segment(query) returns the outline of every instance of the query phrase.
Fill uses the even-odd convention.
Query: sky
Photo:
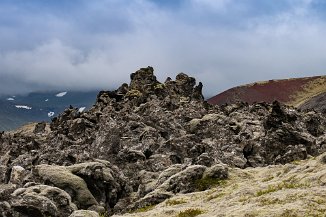
[[[122,83],[130,81],[130,74],[142,67],[153,66],[158,79],[163,82],[167,76],[174,77],[182,71],[204,83],[204,96],[209,97],[234,86],[264,80],[320,75],[324,75],[326,71],[326,1],[322,0],[57,0],[53,1],[35,0],[0,0],[0,94],[17,94],[37,91],[60,90],[76,90],[115,89]]]

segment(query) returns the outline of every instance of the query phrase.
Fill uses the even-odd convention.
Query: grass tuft
[[[207,202],[208,201],[218,198],[222,197],[226,194],[224,193],[219,193],[217,194],[211,195],[207,198]]]
[[[261,181],[263,182],[267,182],[272,180],[273,178],[274,180],[274,176],[269,176],[265,178]]]
[[[198,208],[194,209],[188,209],[181,212],[176,216],[178,217],[194,217],[204,213],[204,211],[200,209],[196,209]]]
[[[216,179],[207,177],[205,178],[199,179],[195,181],[195,188],[199,190],[199,191],[203,191],[209,189],[213,187],[224,185],[226,184],[226,180],[224,180]]]
[[[146,212],[150,210],[154,209],[155,205],[147,205],[147,206],[140,208],[131,212],[132,213],[137,213]]]
[[[284,181],[276,185],[269,185],[267,189],[261,190],[259,190],[256,194],[257,197],[274,192],[284,189],[293,189],[300,188],[309,187],[311,186],[307,183],[303,183],[295,182],[297,181],[293,178],[290,179],[292,180]]]
[[[106,213],[101,213],[100,212],[99,217],[108,217],[109,216],[108,212],[104,212]]]
[[[268,187],[268,188],[263,190],[259,190],[256,194],[257,197],[258,195],[258,197],[263,195],[278,191],[279,190],[281,189],[277,188],[277,186],[273,186],[271,185],[269,186]]]
[[[165,203],[167,206],[172,206],[181,204],[188,203],[183,199],[178,199],[180,200],[174,199],[176,200],[172,199],[167,200]]]

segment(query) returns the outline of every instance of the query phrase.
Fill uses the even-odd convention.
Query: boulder
[[[20,185],[22,185],[24,181],[24,180],[29,173],[29,172],[24,169],[23,167],[19,166],[13,166],[11,172],[9,183]]]
[[[184,166],[180,164],[176,164],[174,165],[173,165],[162,172],[159,176],[157,180],[157,187],[162,184],[169,178],[174,175],[178,173],[182,170]]]
[[[15,213],[22,216],[49,217],[47,216],[59,217],[68,215],[78,208],[71,202],[71,198],[69,194],[62,190],[58,188],[45,185],[38,185],[30,187],[18,189],[13,193],[10,201],[11,207],[13,211],[15,217]]]
[[[46,122],[41,122],[36,124],[33,132],[36,134],[41,134],[45,132],[46,124]]]
[[[122,172],[117,168],[119,167],[113,166],[110,162],[103,160],[98,160],[95,162],[90,162],[72,165],[73,166],[67,166],[66,169],[78,177],[82,177],[86,183],[89,190],[91,194],[97,201],[94,205],[104,204],[106,209],[113,208],[120,198],[129,194],[132,190],[127,186],[127,182],[126,178]]]
[[[7,167],[3,165],[0,165],[0,184],[8,182],[7,181]]]
[[[14,184],[0,184],[0,201],[7,201],[11,198],[11,194],[17,189],[17,186]]]
[[[157,183],[158,173],[145,171],[146,170],[143,170],[139,172],[139,178],[140,182],[137,193],[139,198],[143,197],[144,196],[150,192],[154,190]]]
[[[188,193],[193,192],[197,190],[195,182],[200,179],[201,179],[207,167],[200,165],[193,165],[188,167],[180,172],[175,174],[165,181],[162,185],[158,187],[158,189],[169,192],[178,193]]]
[[[206,169],[203,175],[203,178],[208,178],[217,179],[221,180],[229,178],[228,177],[228,169],[227,165],[221,164],[217,164],[213,166]]]
[[[86,183],[83,179],[76,175],[75,175],[65,167],[61,166],[43,165],[39,165],[35,168],[34,172],[43,182],[47,184],[51,184],[66,191],[71,195],[72,199],[77,206],[81,208],[87,208],[93,205],[98,205],[98,203],[92,194],[89,190]]]
[[[160,189],[156,189],[156,190],[148,194],[134,203],[128,206],[127,210],[133,210],[141,208],[158,204],[173,196],[174,196],[174,194],[170,192],[165,191]]]
[[[99,217],[99,214],[97,212],[88,210],[76,210],[78,211],[74,211],[69,217]]]
[[[10,204],[6,201],[2,201],[4,202],[0,202],[0,216],[5,217],[10,217],[12,216],[12,212]]]

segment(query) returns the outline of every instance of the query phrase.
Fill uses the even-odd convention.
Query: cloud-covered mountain
[[[99,88],[115,88],[121,83],[128,79],[129,71],[144,65],[152,65],[156,70],[155,74],[161,79],[174,76],[183,71],[201,80],[205,85],[203,91],[206,96],[212,96],[216,93],[237,85],[254,81],[281,78],[311,76],[324,73],[326,67],[325,58],[326,48],[324,41],[326,35],[325,2],[318,0],[284,0],[280,1],[254,0],[243,1],[235,0],[186,0],[164,1],[144,0],[140,1],[110,0],[43,1],[1,0],[0,5],[0,92],[9,94],[61,89],[81,90]]]
[[[0,130],[9,130],[14,129],[20,126],[29,122],[48,121],[59,114],[65,109],[71,105],[78,108],[81,111],[86,110],[85,109],[90,107],[95,101],[97,91],[82,92],[70,91],[59,91],[55,92],[31,93],[24,96],[20,95],[14,96],[2,96],[0,99]]]

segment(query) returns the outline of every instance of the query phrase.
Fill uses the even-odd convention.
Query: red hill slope
[[[272,102],[277,100],[288,105],[299,107],[303,105],[307,108],[314,108],[314,105],[321,105],[320,100],[326,98],[321,95],[326,93],[326,76],[316,76],[314,77],[296,78],[290,79],[276,80],[272,80],[260,82],[257,82],[232,88],[221,93],[207,100],[209,103],[221,105],[227,103],[229,104],[241,101],[249,103],[260,102]]]

